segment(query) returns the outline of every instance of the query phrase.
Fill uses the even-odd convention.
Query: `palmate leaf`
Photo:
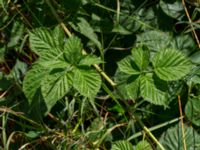
[[[74,70],[73,87],[84,96],[91,98],[94,98],[99,90],[101,85],[101,78],[99,74],[94,70],[88,67],[83,67],[85,68],[77,68]]]
[[[62,71],[64,72],[60,72],[52,73],[48,74],[41,83],[41,88],[42,94],[43,96],[48,109],[49,110],[54,106],[56,102],[62,98],[68,92],[72,85],[72,73],[70,72]]]
[[[157,76],[161,79],[167,81],[177,80],[180,79],[189,73],[191,69],[192,65],[188,59],[180,52],[176,50],[172,49],[166,49],[159,51],[153,59],[152,63],[153,63],[154,70]]]
[[[111,150],[133,150],[133,147],[131,143],[127,141],[123,140],[119,141],[117,141],[112,144],[112,146]]]
[[[140,94],[143,98],[151,103],[155,104],[156,105],[161,105],[166,106],[167,100],[167,94],[164,92],[158,89],[157,88],[155,84],[153,79],[152,79],[151,75],[144,75],[146,76],[141,76],[140,79]]]

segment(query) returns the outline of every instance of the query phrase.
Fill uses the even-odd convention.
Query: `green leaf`
[[[183,143],[183,137],[181,123],[180,123],[175,126],[170,128],[162,134],[162,135],[159,141],[164,147],[167,150],[184,150]],[[195,129],[184,124],[184,130],[185,134],[184,139],[186,142],[186,148],[189,150],[200,150],[199,143],[200,145],[200,137],[198,133],[194,130]],[[159,148],[158,148],[159,150],[161,149]]]
[[[127,141],[123,140],[121,141],[117,141],[112,144],[112,146],[111,150],[133,150],[133,147],[131,143]]]
[[[98,49],[102,49],[102,46],[98,39],[97,35],[96,34],[90,24],[83,18],[79,17],[78,19],[77,28],[75,25],[71,24],[74,29],[78,32],[79,32],[92,41],[98,48]]]
[[[184,53],[184,54],[189,55],[195,51],[197,47],[195,42],[192,37],[188,34],[181,34],[179,35],[174,37],[169,46],[170,48],[179,50]]]
[[[45,28],[39,28],[37,29],[36,29],[31,32],[29,32],[29,37],[31,50],[32,50],[37,54],[38,54],[40,57],[41,53],[51,51],[55,51],[53,50],[51,49],[55,49],[57,52],[59,48],[60,50],[60,45],[58,45],[59,41],[59,39],[55,39],[54,36],[51,31]]]
[[[142,33],[137,35],[137,38],[136,43],[140,45],[144,45],[148,47],[151,50],[156,51],[160,51],[158,50],[167,48],[172,39],[172,38],[168,32],[164,32],[153,30],[149,30],[151,31],[146,31]]]
[[[80,67],[81,65],[85,66],[83,65],[90,66],[94,64],[99,64],[104,62],[99,58],[93,55],[86,55],[88,56],[84,56],[80,61],[79,63]]]
[[[133,59],[133,56],[127,56],[127,57],[123,59],[119,62],[118,63],[118,67],[119,71],[127,74],[134,75],[140,74],[139,68],[138,68]]]
[[[192,66],[188,58],[185,56],[179,51],[172,49],[166,49],[159,51],[154,58],[152,62],[154,67],[154,70],[157,76],[161,79],[166,81],[179,80],[190,72]]]
[[[130,98],[128,99],[136,99],[138,96],[139,92],[140,78],[138,75],[133,76],[129,77],[126,83],[125,89],[126,89],[128,97]]]
[[[191,122],[197,126],[200,126],[200,99],[198,98],[192,98],[194,99],[190,99],[187,103],[185,107],[185,113],[187,117]]]
[[[19,44],[19,41],[22,37],[25,30],[24,25],[23,23],[16,21],[15,21],[12,28],[10,37],[7,47],[9,48],[14,47]]]
[[[190,56],[190,58],[193,63],[200,64],[200,51],[198,51],[196,52]]]
[[[65,56],[69,63],[77,65],[75,64],[78,64],[82,56],[82,45],[81,40],[77,37],[73,36],[68,39],[67,40],[67,41],[64,46],[64,50]]]
[[[73,84],[74,88],[78,90],[78,92],[84,96],[91,98],[94,98],[99,90],[101,85],[101,78],[99,74],[94,70],[89,68],[90,67],[86,67],[82,68],[78,68],[74,70],[74,75]]]
[[[48,109],[49,110],[54,106],[57,101],[61,99],[64,95],[66,95],[71,87],[72,83],[72,74],[70,72],[62,71],[64,72],[60,72],[52,73],[48,74],[42,81],[41,84],[41,88],[42,94],[43,96]]]
[[[150,143],[145,140],[140,141],[138,144],[137,142],[136,149],[137,150],[153,150],[150,144],[148,144]]]
[[[62,28],[60,27],[62,26],[56,26],[52,32],[53,37],[56,44],[57,45],[61,47],[62,49],[64,46],[65,38],[65,34]]]
[[[160,2],[160,6],[165,13],[169,16],[176,19],[181,20],[183,18],[184,14],[184,10],[181,0],[169,0],[171,1],[167,0],[161,0]]]
[[[23,90],[25,94],[26,97],[28,98],[29,104],[32,104],[33,100],[34,102],[34,97],[36,93],[41,86],[41,83],[49,72],[50,71],[46,68],[45,68],[38,64],[37,64],[33,66],[32,69],[27,72],[23,82]]]
[[[140,78],[140,95],[146,100],[153,104],[157,105],[161,105],[166,106],[167,100],[167,94],[164,92],[158,89],[157,88],[152,77],[148,75],[146,75],[141,77]]]
[[[134,58],[134,60],[136,64],[140,70],[141,71],[145,70],[148,66],[149,62],[150,53],[149,52],[147,49],[137,48],[133,48],[132,50],[132,54]]]
[[[31,48],[34,52],[40,56],[39,59],[39,60],[41,64],[44,63],[43,67],[44,66],[50,67],[49,66],[49,64],[55,64],[59,63],[56,61],[60,61],[65,62],[65,60],[63,54],[63,49],[64,39],[61,38],[65,37],[61,34],[63,34],[58,27],[56,27],[53,32],[45,28],[40,28],[36,29],[29,33],[30,38],[30,44]]]

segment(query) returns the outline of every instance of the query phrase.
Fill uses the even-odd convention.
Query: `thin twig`
[[[143,123],[140,119],[141,118],[139,118],[136,116],[132,117],[135,118],[139,123],[142,127],[143,129],[146,133],[158,146],[161,150],[165,150],[165,149],[162,145],[151,132]]]
[[[184,125],[183,118],[181,118],[181,122],[182,132],[182,138],[183,142],[184,150],[187,150],[186,142],[185,138],[185,134]],[[181,102],[180,95],[178,95],[178,101],[179,107],[180,117],[182,117],[183,116],[182,111],[182,107]]]
[[[191,25],[192,31],[193,33],[199,48],[200,48],[200,43],[197,35],[193,25],[192,22],[191,18],[187,9],[185,2],[185,0],[182,0],[182,4],[184,8],[186,15],[189,21],[190,27]]]
[[[161,128],[174,123],[178,121],[183,118],[184,118],[184,116],[182,117],[176,118],[171,120],[158,125],[154,126],[150,128],[149,127],[149,131],[153,132],[151,131],[153,131]],[[134,135],[128,138],[128,141],[134,140],[133,139],[138,137],[144,134],[144,130],[143,130],[139,132],[134,134]]]

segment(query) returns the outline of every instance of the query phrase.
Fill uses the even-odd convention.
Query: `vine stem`
[[[190,27],[191,25],[192,31],[193,33],[199,48],[200,48],[200,43],[197,35],[193,25],[192,22],[191,18],[187,9],[185,2],[185,0],[182,0],[182,4],[184,8],[186,15],[189,21]]]
[[[71,37],[72,35],[68,28],[66,26],[62,21],[58,15],[57,14],[55,10],[51,4],[49,0],[46,0],[47,5],[49,6],[54,16],[60,24],[63,29],[68,36]],[[108,81],[106,82],[109,82],[112,87],[115,87],[117,84],[111,79],[110,78],[97,64],[95,64],[93,65],[96,70]],[[87,54],[87,53],[83,48],[83,54]]]
[[[145,132],[146,132],[149,137],[151,137],[152,140],[158,145],[161,150],[166,150],[162,145],[151,132],[144,124],[137,116],[134,116],[134,117],[139,123],[142,127]]]
[[[184,116],[182,117],[176,118],[169,121],[163,123],[150,128],[149,127],[149,131],[151,131],[151,132],[155,130],[159,129],[168,125],[170,125],[174,123],[179,121],[180,119],[184,118]],[[141,132],[136,133],[132,136],[128,138],[128,141],[132,141],[131,140],[140,136],[144,134],[144,131],[139,131]]]
[[[181,124],[182,134],[182,138],[183,142],[184,150],[187,150],[186,142],[185,138],[185,134],[184,125],[183,118],[181,118]],[[178,101],[179,107],[180,117],[184,116],[183,115],[182,110],[181,99],[179,94],[178,97]]]

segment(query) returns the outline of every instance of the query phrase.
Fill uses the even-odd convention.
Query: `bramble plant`
[[[186,150],[200,150],[200,116],[200,73],[199,69],[200,57],[199,27],[198,23],[199,15],[199,1],[171,0],[144,1],[132,0],[101,1],[97,0],[62,0],[58,1],[50,0],[38,1],[40,0],[16,1],[0,0],[0,102],[1,120],[0,149],[10,150],[25,149],[88,150],[92,149],[103,150]]]

